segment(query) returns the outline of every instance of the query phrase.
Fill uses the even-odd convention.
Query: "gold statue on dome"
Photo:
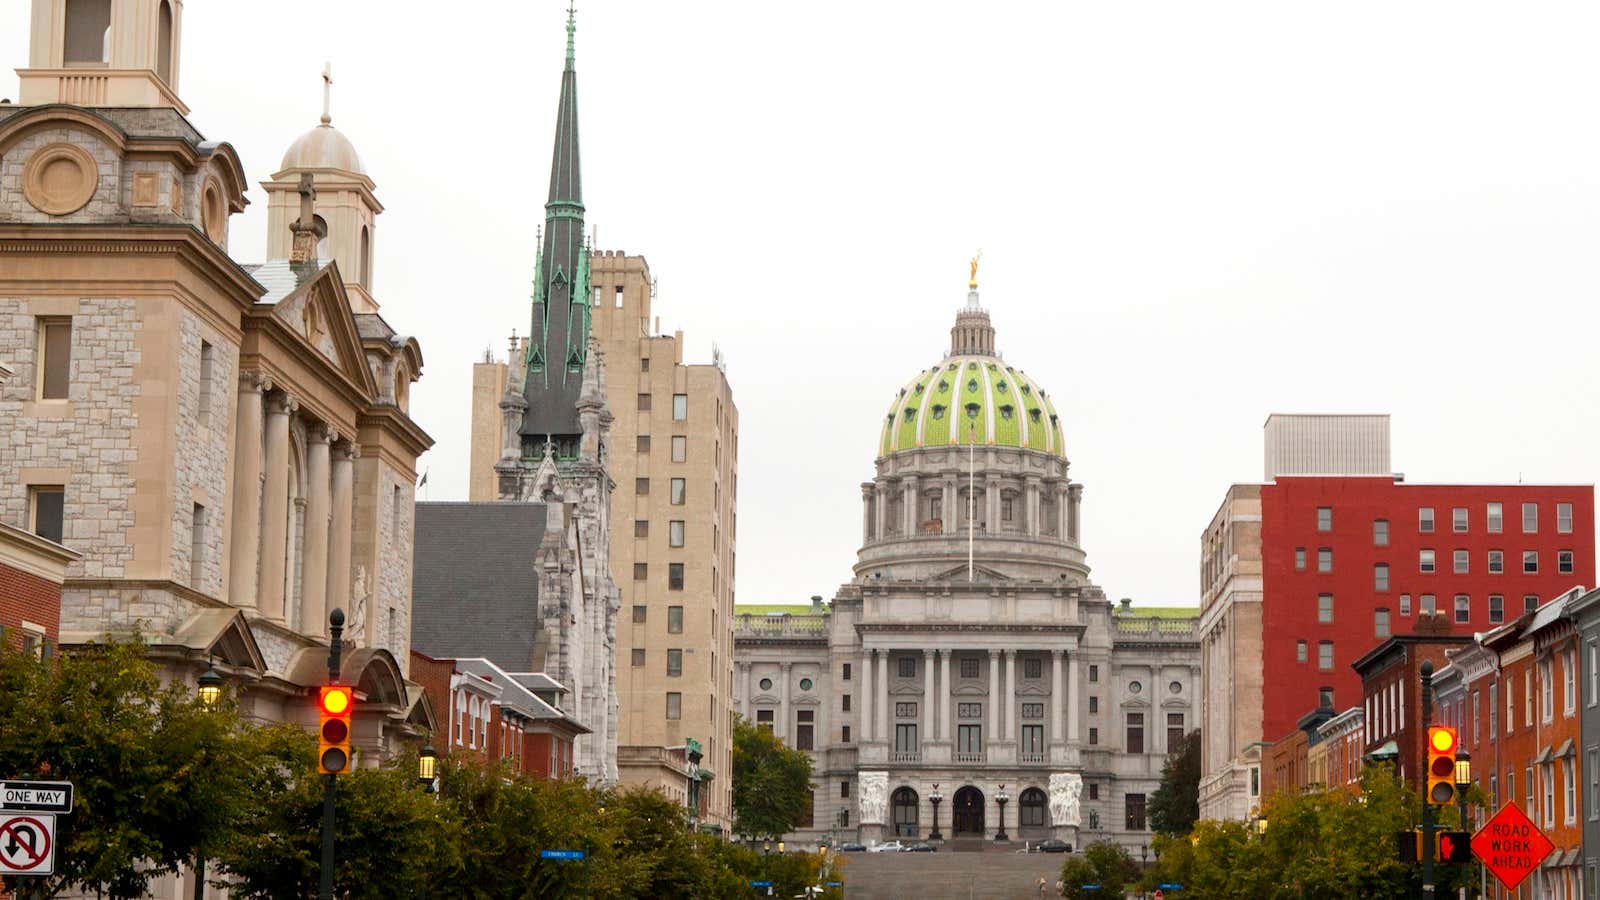
[[[981,257],[981,250],[979,250],[975,256],[969,260],[970,267],[969,288],[975,290],[977,287],[976,275]]]

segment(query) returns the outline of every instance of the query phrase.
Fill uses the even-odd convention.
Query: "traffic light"
[[[1437,858],[1440,863],[1462,864],[1472,862],[1472,853],[1470,845],[1471,833],[1464,831],[1444,831],[1436,833],[1438,848]]]
[[[1458,744],[1458,737],[1456,729],[1444,726],[1430,726],[1427,733],[1428,753],[1427,785],[1425,797],[1427,803],[1442,806],[1455,802],[1457,788],[1455,782],[1455,757]]]
[[[342,685],[330,685],[319,688],[319,725],[318,770],[320,774],[335,775],[341,774],[348,768],[350,760],[350,722],[354,704],[353,688]]]

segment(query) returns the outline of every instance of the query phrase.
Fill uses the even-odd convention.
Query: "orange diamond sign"
[[[1554,850],[1554,845],[1515,804],[1509,802],[1472,837],[1471,849],[1488,870],[1509,890],[1513,890]]]

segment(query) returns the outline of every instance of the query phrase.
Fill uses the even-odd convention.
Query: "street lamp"
[[[999,807],[999,826],[995,838],[996,841],[1008,841],[1008,836],[1005,830],[1005,807],[1010,799],[1002,783],[996,796],[996,801]]]
[[[939,807],[943,799],[944,799],[938,788],[938,783],[933,783],[933,789],[929,797],[933,807],[933,828],[929,836],[929,840],[934,841],[942,840],[942,836],[939,830]]]
[[[1257,834],[1264,837],[1268,827],[1268,821],[1266,817],[1262,817],[1257,819],[1255,823]]]
[[[1467,791],[1471,783],[1471,769],[1470,754],[1464,750],[1458,750],[1454,764],[1454,778],[1457,789],[1456,793],[1458,805],[1459,822],[1458,827],[1464,830],[1468,829],[1467,820]]]
[[[763,840],[763,854],[770,854],[771,848],[771,840]]]
[[[437,753],[431,742],[424,745],[419,754],[418,763],[418,782],[424,786],[425,793],[433,793],[436,789]]]
[[[214,660],[208,662],[208,669],[200,675],[197,681],[197,693],[199,698],[208,709],[214,708],[221,696],[224,677],[214,668]]]

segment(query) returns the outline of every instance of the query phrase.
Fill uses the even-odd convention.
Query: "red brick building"
[[[1401,776],[1413,787],[1417,787],[1425,739],[1421,731],[1420,668],[1424,661],[1431,662],[1436,672],[1443,669],[1448,661],[1446,651],[1472,645],[1471,635],[1421,633],[1392,636],[1352,664],[1361,692],[1366,753],[1386,755],[1394,752]],[[1435,616],[1431,624],[1441,632],[1447,631],[1448,625]],[[1431,623],[1423,622],[1422,626],[1426,631]]]
[[[508,673],[484,658],[436,659],[414,650],[411,654],[411,679],[423,687],[443,733],[432,736],[433,745],[440,755],[467,754],[488,762],[509,760],[515,771],[543,778],[569,777],[574,771],[573,747],[577,736],[590,730],[560,709],[566,688],[542,673]]]
[[[42,652],[47,645],[54,645],[59,639],[61,591],[67,565],[80,555],[49,539],[0,523],[0,630],[8,643]]]
[[[1262,734],[1268,741],[1287,734],[1302,711],[1324,705],[1342,710],[1365,698],[1360,678],[1350,666],[1392,635],[1410,632],[1418,614],[1435,611],[1445,614],[1450,631],[1462,635],[1489,630],[1579,584],[1595,584],[1593,485],[1429,485],[1405,483],[1399,476],[1279,476],[1260,488],[1262,575]],[[1369,745],[1376,734],[1371,718],[1366,720]]]

